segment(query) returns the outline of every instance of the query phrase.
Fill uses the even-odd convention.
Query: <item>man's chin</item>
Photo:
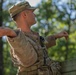
[[[31,22],[31,26],[37,23],[36,21],[32,23]]]
[[[36,22],[31,25],[32,26],[36,25],[36,24]]]
[[[36,20],[33,24],[33,25],[36,24]]]

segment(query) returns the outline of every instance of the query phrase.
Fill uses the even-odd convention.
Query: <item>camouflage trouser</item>
[[[19,71],[17,75],[61,75],[60,71],[58,70],[60,70],[60,66],[57,62],[53,62],[50,66],[43,66],[36,70],[27,72],[26,71],[20,72]]]
[[[50,69],[44,67],[33,71],[28,72],[24,71],[25,72],[20,72],[16,75],[53,75]]]
[[[31,71],[33,72],[23,72],[16,74],[19,75],[53,75],[51,74],[50,73],[45,71],[44,72],[40,71],[42,72]]]
[[[26,71],[20,72],[19,71],[17,75],[38,75],[37,72],[37,70],[33,71],[27,72]]]

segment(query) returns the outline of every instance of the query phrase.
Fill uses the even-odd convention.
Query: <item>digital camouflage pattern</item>
[[[11,48],[11,53],[12,59],[14,63],[18,68],[18,74],[16,75],[61,75],[60,72],[60,67],[59,63],[52,60],[48,57],[47,51],[46,44],[44,45],[45,40],[47,41],[48,43],[47,39],[45,39],[42,37],[40,38],[39,34],[37,33],[31,32],[33,33],[23,33],[22,31],[18,30],[14,31],[16,32],[18,36],[13,38],[7,37],[9,43],[12,49]],[[52,41],[53,42],[49,43],[54,45],[55,40],[54,36],[50,36],[53,38],[48,39]]]
[[[27,33],[29,32],[25,33],[23,32],[19,29],[17,30],[15,30],[15,31],[17,35],[17,37],[12,37],[14,38],[8,37],[7,36],[7,40],[11,48],[10,54],[11,53],[12,60],[16,67],[18,67],[18,71],[17,75],[61,75],[60,72],[60,67],[59,63],[52,60],[48,57],[47,48],[55,45],[56,43],[54,35],[50,37],[47,37],[45,40],[43,37],[39,36],[39,34],[32,31],[31,33]],[[18,3],[12,6],[9,10],[10,16],[13,17],[20,13],[21,12],[27,9],[32,9],[34,11],[36,8],[35,7],[31,7],[29,3],[27,1],[23,1],[23,2]]]
[[[33,11],[37,8],[36,7],[32,7],[27,1],[22,1],[18,3],[17,3],[10,8],[9,9],[10,16],[13,17],[18,14],[22,11],[28,9],[32,9]]]

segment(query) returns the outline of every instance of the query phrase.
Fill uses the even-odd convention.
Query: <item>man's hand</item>
[[[61,32],[55,35],[56,40],[58,38],[60,38],[65,37],[66,41],[68,38],[68,33],[66,31],[62,31],[64,32]]]

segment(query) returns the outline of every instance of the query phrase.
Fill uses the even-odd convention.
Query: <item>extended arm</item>
[[[62,31],[64,32],[61,32],[57,34],[50,36],[48,36],[46,40],[47,40],[48,43],[46,43],[46,47],[48,48],[52,46],[56,45],[56,39],[60,38],[65,37],[66,41],[68,38],[68,33],[66,31]]]
[[[68,38],[68,33],[65,31],[59,33],[55,35],[54,35],[56,39],[60,38],[65,37],[66,41]]]
[[[4,27],[0,27],[0,37],[5,36],[13,37],[18,36],[16,34],[12,29]]]

